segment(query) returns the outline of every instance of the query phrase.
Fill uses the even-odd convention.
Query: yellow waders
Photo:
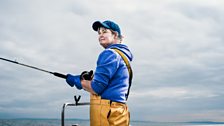
[[[91,95],[90,100],[90,126],[129,126],[130,118],[130,114],[128,110],[128,108],[126,104],[116,102],[112,102],[109,100],[101,99],[101,97],[96,95]]]

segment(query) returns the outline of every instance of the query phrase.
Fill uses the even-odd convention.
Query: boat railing
[[[77,106],[90,105],[90,103],[89,102],[85,102],[79,103],[79,101],[81,98],[80,94],[78,97],[78,98],[75,96],[77,95],[74,96],[75,102],[76,103],[64,103],[62,108],[61,117],[61,126],[65,126],[65,108],[68,106]],[[75,125],[71,125],[74,126],[78,126],[78,124],[73,124]]]

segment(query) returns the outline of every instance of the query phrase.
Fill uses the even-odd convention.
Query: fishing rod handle
[[[52,74],[58,77],[66,79],[67,77],[68,76],[60,73],[54,72]]]

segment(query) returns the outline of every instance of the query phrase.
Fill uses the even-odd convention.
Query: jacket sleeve
[[[119,61],[118,56],[115,52],[110,49],[107,49],[103,51],[99,56],[97,63],[96,71],[95,72],[94,77],[91,84],[92,88],[96,93],[100,95],[108,85],[111,78],[112,78],[118,67]]]

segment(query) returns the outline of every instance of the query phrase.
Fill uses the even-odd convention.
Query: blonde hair
[[[110,29],[109,29],[111,32],[117,36],[117,38],[120,42],[121,43],[123,39],[123,36],[121,35],[119,35],[119,33]]]

